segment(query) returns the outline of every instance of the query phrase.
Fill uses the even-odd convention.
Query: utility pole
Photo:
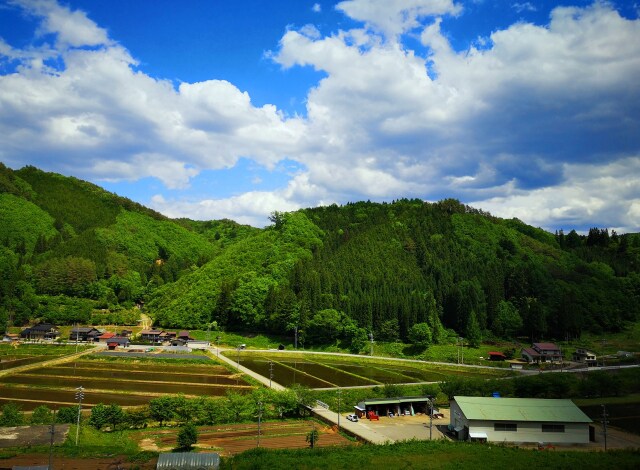
[[[218,334],[217,339],[217,356],[219,359],[220,351],[220,342],[221,338]]]
[[[269,367],[270,371],[269,380],[269,388],[273,387],[272,386],[273,370],[273,361],[269,361]]]
[[[603,403],[602,408],[602,420],[604,439],[604,450],[607,451],[607,425],[608,421],[607,419],[609,415],[607,414],[605,405]]]
[[[79,331],[78,324],[76,321],[75,328],[76,335],[75,348],[75,353],[77,356],[78,350],[78,343]],[[76,374],[76,369],[77,361],[77,357],[74,357],[74,377]]]
[[[51,426],[49,431],[51,436],[50,440],[50,444],[49,461],[48,468],[49,470],[53,470],[52,455],[53,448],[54,442],[55,430],[56,412],[56,408],[54,408],[53,412],[53,416]]]
[[[373,331],[371,331],[369,337],[370,335],[371,349],[370,355],[373,356],[373,346],[374,342]]]
[[[430,431],[430,435],[429,439],[432,440],[432,430],[433,422],[432,424],[433,416],[433,398],[429,398],[430,418],[429,425]]]
[[[297,323],[294,327],[294,349],[296,349],[297,351],[298,343],[298,326]]]
[[[461,364],[464,365],[464,339],[465,338],[461,337]]]
[[[257,443],[257,447],[260,447],[261,424],[262,407],[262,403],[260,402],[258,402],[258,430]]]
[[[81,414],[82,405],[82,401],[84,397],[84,387],[80,386],[76,388],[75,398],[79,401],[78,402],[77,428],[76,431],[76,447],[78,444],[79,434]]]
[[[340,411],[341,405],[341,393],[342,391],[339,387],[337,391],[338,401],[338,420],[337,418],[338,433],[340,430],[340,417],[341,409]]]

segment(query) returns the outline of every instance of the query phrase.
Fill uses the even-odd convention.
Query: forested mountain
[[[586,237],[573,232],[552,234],[515,220],[503,220],[451,200],[432,203],[404,199],[390,204],[363,202],[272,214],[272,225],[261,230],[226,220],[201,222],[184,219],[173,220],[86,182],[26,167],[16,172],[0,165],[0,323],[14,326],[41,319],[62,323],[89,322],[98,311],[116,313],[142,304],[160,327],[204,328],[214,322],[219,328],[292,334],[297,329],[301,341],[315,344],[341,339],[357,351],[372,333],[377,340],[411,339],[419,334],[428,341],[441,341],[446,327],[476,342],[481,336],[527,336],[533,339],[577,337],[584,331],[614,331],[640,318],[640,236],[593,228]]]

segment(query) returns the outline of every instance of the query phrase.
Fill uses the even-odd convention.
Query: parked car
[[[346,416],[347,420],[354,422],[358,422],[358,418],[357,415],[353,414],[350,414]]]

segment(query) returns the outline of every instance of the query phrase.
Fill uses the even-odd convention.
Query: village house
[[[574,362],[578,362],[586,364],[589,368],[597,365],[597,357],[595,353],[586,349],[582,348],[577,348],[573,354],[572,358]]]
[[[56,326],[52,324],[48,323],[42,323],[22,330],[20,334],[21,338],[31,340],[49,340],[56,339],[60,334]]]
[[[118,347],[121,347],[128,348],[130,343],[128,338],[119,336],[113,336],[107,340],[107,346],[109,350],[114,350]]]
[[[178,332],[177,338],[182,340],[186,342],[187,341],[192,340],[194,339],[190,337],[190,335],[189,331],[185,330]]]
[[[557,362],[559,363],[563,361],[563,358],[561,350],[555,343],[542,342],[540,343],[533,343],[532,348],[522,348],[521,357],[529,363],[544,363],[549,362],[553,363]]]
[[[140,339],[143,341],[151,342],[153,343],[157,343],[161,342],[160,335],[164,332],[160,330],[142,330],[140,333]]]
[[[569,399],[543,399],[476,397],[455,396],[450,404],[451,416],[450,429],[459,440],[469,440],[511,443],[587,444],[594,436],[589,424],[593,421]]]
[[[488,353],[488,359],[492,361],[502,361],[506,360],[506,357],[504,353],[495,351],[491,351],[489,352]]]
[[[96,341],[99,342],[103,343],[107,343],[113,338],[116,336],[114,333],[109,332],[105,332],[96,338]]]
[[[102,334],[98,329],[91,327],[74,327],[70,333],[69,340],[74,341],[93,342],[96,338]]]
[[[19,334],[5,333],[3,337],[2,341],[8,343],[16,343],[20,341],[20,336]]]

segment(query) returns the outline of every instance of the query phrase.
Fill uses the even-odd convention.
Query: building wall
[[[489,420],[468,420],[464,415],[455,401],[451,401],[450,423],[454,428],[461,427],[468,427],[469,432],[482,432],[486,434],[488,441],[499,442],[506,442],[523,443],[528,442],[535,443],[539,442],[565,444],[577,443],[578,444],[585,444],[589,443],[589,423],[544,423],[547,424],[564,424],[565,428],[565,432],[541,432],[541,422],[533,422],[513,421],[517,426],[517,431],[494,431],[494,425],[495,421]],[[467,439],[468,435],[464,432],[460,439]]]
[[[481,421],[473,420],[469,422],[469,428],[470,432],[483,432],[487,435],[488,441],[499,442],[534,443],[539,442],[565,444],[577,443],[578,444],[589,444],[589,427],[588,423],[544,423],[547,424],[564,424],[565,428],[565,432],[541,432],[541,422],[517,422],[517,431],[494,431],[494,421]]]

